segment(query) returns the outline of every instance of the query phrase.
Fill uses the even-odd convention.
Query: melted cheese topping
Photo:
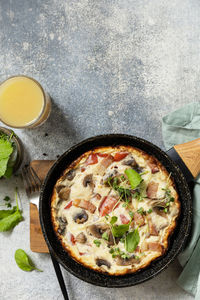
[[[107,272],[112,275],[118,275],[130,272],[134,272],[148,265],[151,261],[160,256],[165,252],[168,246],[168,237],[176,225],[175,221],[180,211],[180,204],[178,200],[178,196],[172,180],[166,170],[156,159],[137,149],[125,146],[114,147],[109,147],[99,148],[86,153],[75,162],[72,167],[68,167],[61,178],[57,182],[52,197],[52,219],[56,233],[61,241],[64,248],[79,262],[89,267],[100,271]],[[122,240],[115,238],[116,245],[109,245],[107,240],[100,238],[88,233],[88,226],[93,225],[101,226],[106,224],[108,231],[111,226],[108,220],[113,216],[117,217],[116,225],[122,225],[122,216],[130,221],[130,210],[134,215],[141,208],[146,212],[142,216],[145,222],[141,226],[137,224],[137,220],[133,219],[130,229],[138,228],[140,239],[138,246],[133,253],[128,253]],[[124,207],[124,202],[119,200],[119,193],[104,182],[111,177],[124,175],[126,169],[133,167],[127,164],[127,162],[134,159],[136,170],[140,170],[140,174],[143,180],[140,186],[140,191],[141,199],[132,197],[128,207]],[[117,248],[131,257],[135,257],[137,259],[129,265],[117,265],[117,258],[109,252],[113,248]],[[107,219],[101,216],[102,203],[106,197],[111,197],[117,200],[120,204],[110,211]],[[117,152],[128,152],[127,156],[118,161],[113,160],[110,166],[104,167],[105,157],[101,157],[96,153],[111,154],[113,158]],[[148,190],[149,186],[153,181],[157,186],[156,197],[153,199],[147,197],[150,192]],[[94,205],[95,211],[91,212],[87,206],[83,208],[81,204],[77,205],[76,200],[80,201],[85,200]],[[69,194],[64,200],[59,192],[59,186],[69,189]],[[154,207],[157,200],[166,204],[167,213],[160,209]],[[81,224],[76,222],[76,216],[84,213],[87,217],[87,220]],[[92,184],[88,184],[84,186],[84,180],[87,175],[92,175]],[[97,158],[98,162],[91,164],[87,164],[89,156],[90,159],[92,154]],[[82,244],[77,236],[81,233],[84,234],[86,240]],[[174,202],[169,202],[166,194],[166,190],[170,191],[170,197],[174,197]],[[152,164],[148,163],[152,160],[157,168],[156,172],[152,171]],[[73,169],[74,175],[70,178],[67,176],[68,172]],[[157,234],[152,233],[150,227],[153,223],[153,227]],[[101,265],[97,263],[98,259],[103,260],[104,264]],[[95,240],[101,241],[99,245],[95,244]],[[72,206],[68,205],[72,200]],[[123,262],[128,263],[125,258]],[[107,266],[104,261],[108,262]]]

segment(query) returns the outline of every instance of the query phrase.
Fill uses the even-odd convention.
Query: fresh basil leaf
[[[117,222],[117,218],[118,219],[116,216],[112,216],[110,223],[112,225]]]
[[[9,141],[5,139],[1,138],[0,139],[0,160],[5,159],[3,158],[8,158],[13,151],[12,143]]]
[[[129,224],[124,224],[122,225],[116,225],[112,226],[112,233],[114,237],[121,237],[127,232],[129,228]]]
[[[137,228],[133,232],[129,232],[126,237],[125,242],[125,247],[126,249],[129,253],[134,252],[134,251],[139,243],[140,239],[139,233]]]
[[[7,166],[7,168],[4,174],[4,177],[7,178],[7,179],[11,177],[13,173],[13,167],[9,166]]]
[[[5,173],[7,168],[7,164],[9,159],[9,157],[5,158],[0,159],[0,177],[4,176]]]
[[[130,168],[131,169],[127,169],[126,168],[125,173],[127,176],[132,189],[134,189],[139,185],[142,180],[141,176],[134,170]]]
[[[20,210],[17,209],[14,213],[11,214],[6,217],[2,218],[0,221],[0,232],[8,231],[12,229],[21,221],[22,221],[23,218],[21,213]]]
[[[35,267],[33,263],[24,250],[20,249],[18,249],[17,251],[16,249],[15,256],[15,260],[19,268],[23,270],[24,271],[29,271],[36,270],[41,272],[43,271]]]
[[[0,220],[5,218],[13,214],[17,209],[17,208],[15,205],[12,209],[6,210],[0,210]]]

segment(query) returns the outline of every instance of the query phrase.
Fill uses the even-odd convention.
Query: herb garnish
[[[162,190],[166,191],[165,192],[165,196],[167,200],[167,201],[164,208],[164,212],[167,213],[168,213],[170,204],[172,201],[173,203],[175,199],[173,199],[175,198],[171,196],[171,190],[168,188],[163,188]]]
[[[10,202],[11,200],[9,196],[5,196],[3,200],[5,201],[5,205],[7,208],[11,208],[11,206],[12,206]]]
[[[12,209],[6,210],[0,210],[0,232],[8,231],[14,228],[19,222],[23,220],[23,218],[20,210],[18,204],[18,200],[17,187],[15,193],[16,203],[16,207],[15,205]]]
[[[4,176],[7,178],[9,178],[12,174],[13,169],[11,165],[9,165],[9,161],[10,157],[13,152],[14,148],[13,149],[13,144],[11,141],[11,139],[13,135],[13,133],[9,136],[3,133],[0,133],[0,178]]]
[[[114,237],[122,237],[129,229],[129,224],[125,224],[121,225],[116,225],[112,226],[112,233]]]
[[[103,239],[108,241],[109,237],[107,232],[104,232],[102,235],[102,237]]]
[[[94,244],[98,247],[100,247],[101,243],[101,241],[96,239],[96,240],[93,241]]]
[[[23,270],[24,271],[29,271],[36,270],[40,272],[42,272],[43,271],[39,269],[35,267],[35,266],[32,261],[25,252],[25,251],[21,249],[17,249],[19,250],[16,250],[15,255],[15,260],[19,268]]]
[[[126,168],[125,173],[127,176],[130,183],[132,189],[134,189],[139,185],[142,180],[141,176],[133,169],[129,168],[131,169],[127,169]]]
[[[123,259],[127,259],[131,257],[126,253],[122,251],[121,252],[119,248],[113,248],[108,252],[111,253],[113,258],[117,257],[115,256],[121,256]]]
[[[138,229],[136,229],[133,231],[128,233],[125,239],[125,247],[128,252],[134,252],[134,251],[136,248],[140,240],[140,236],[139,235]]]

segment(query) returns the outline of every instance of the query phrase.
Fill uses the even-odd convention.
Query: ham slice
[[[157,236],[158,236],[158,231],[156,227],[153,223],[151,219],[149,217],[148,219],[148,223],[149,231],[150,235]]]
[[[158,187],[159,184],[156,182],[153,181],[149,182],[149,183],[147,187],[147,192],[146,190],[147,194],[147,197],[151,199],[156,199],[157,195]]]
[[[94,205],[89,201],[88,201],[81,199],[76,199],[74,200],[73,201],[73,205],[84,209],[90,211],[92,213],[94,213],[96,209],[96,206]]]
[[[144,225],[145,223],[145,219],[144,218],[140,213],[136,212],[135,211],[133,218],[136,224],[140,227]]]
[[[157,162],[156,161],[152,159],[153,160],[149,160],[148,163],[147,163],[151,170],[151,173],[154,174],[158,172],[159,172],[159,167],[158,169]]]
[[[161,254],[163,250],[162,245],[157,242],[149,242],[148,245],[148,250],[153,251],[160,252]]]
[[[103,175],[108,167],[110,166],[114,159],[112,155],[107,155],[107,156],[103,158],[99,165],[97,167],[96,173],[100,175]]]

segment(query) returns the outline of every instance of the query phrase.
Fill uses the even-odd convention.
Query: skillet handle
[[[196,178],[200,172],[200,138],[199,138],[192,141],[174,146],[174,148],[185,164],[194,178]]]

